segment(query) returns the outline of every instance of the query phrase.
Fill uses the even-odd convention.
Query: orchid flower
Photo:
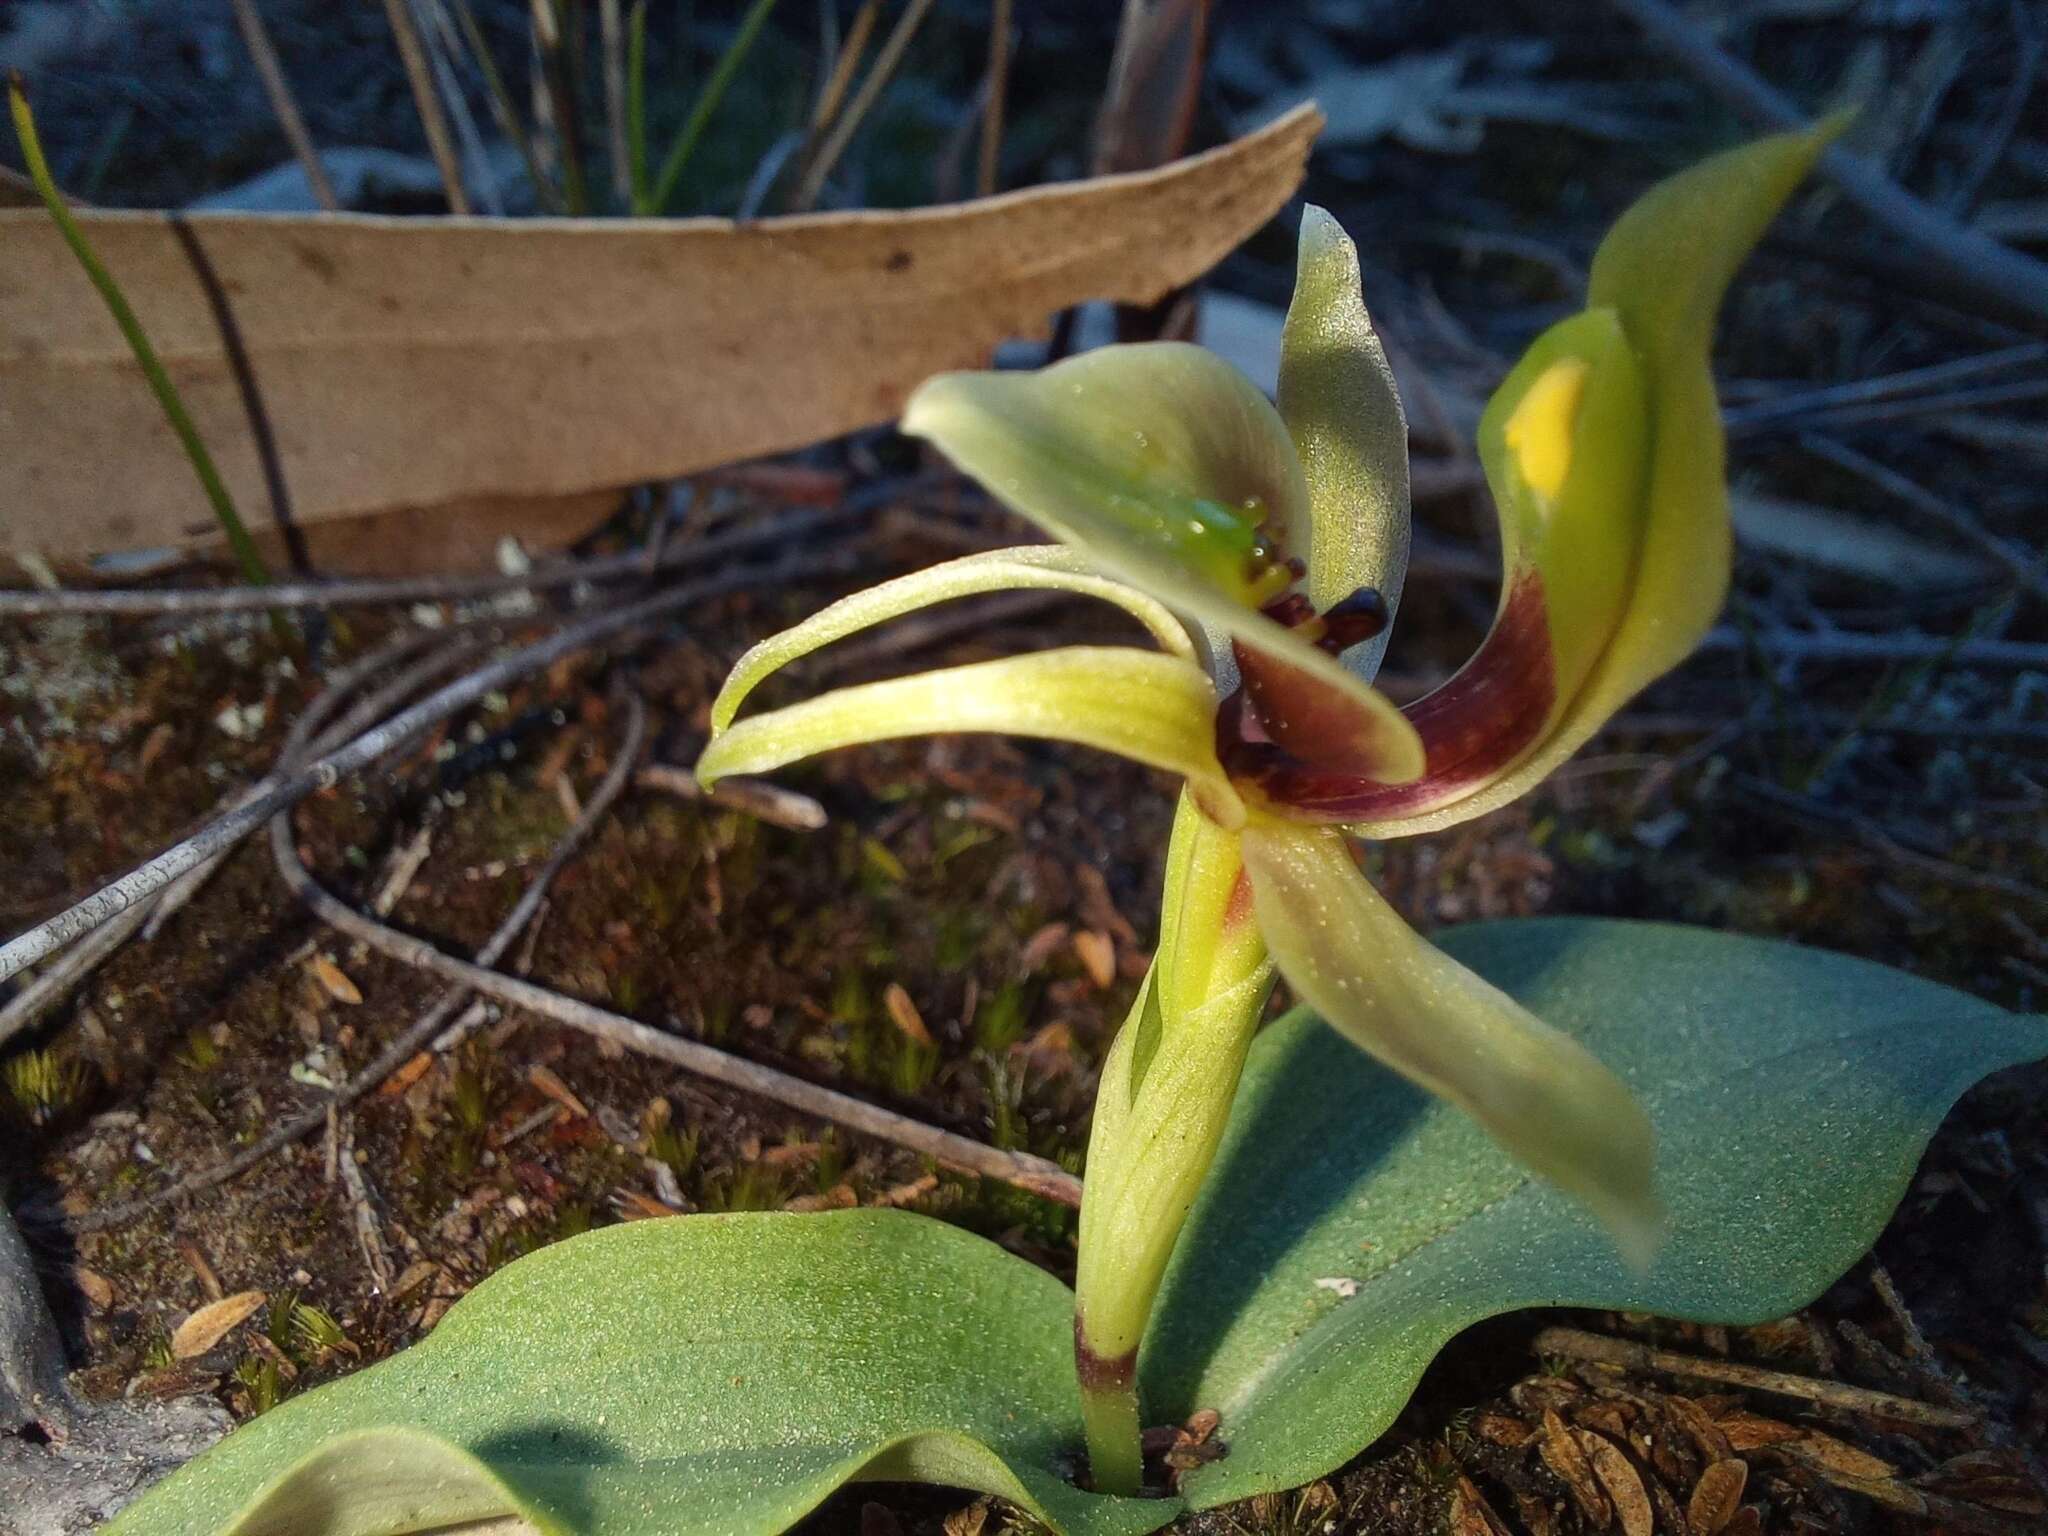
[[[1508,1153],[1585,1204],[1636,1262],[1648,1262],[1660,1227],[1651,1126],[1625,1086],[1591,1054],[1414,933],[1354,863],[1346,837],[1396,838],[1460,823],[1525,793],[1699,641],[1724,600],[1731,552],[1720,425],[1708,360],[1713,320],[1732,274],[1819,152],[1823,135],[1773,137],[1708,161],[1656,188],[1623,217],[1596,253],[1586,309],[1542,334],[1487,405],[1478,448],[1498,510],[1505,577],[1493,627],[1469,662],[1434,693],[1400,708],[1371,686],[1400,596],[1409,547],[1406,431],[1391,372],[1364,307],[1354,247],[1328,213],[1306,210],[1276,404],[1213,353],[1175,342],[1106,348],[1032,373],[956,373],[929,379],[910,400],[902,424],[1058,542],[962,558],[852,595],[745,654],[716,701],[699,778],[762,772],[828,749],[930,732],[997,731],[1100,747],[1178,775],[1186,786],[1169,856],[1159,953],[1105,1067],[1092,1134],[1077,1280],[1077,1350],[1096,1486],[1127,1489],[1137,1481],[1136,1353],[1166,1261],[1214,1150],[1275,970],[1329,1024],[1387,1066],[1471,1113]],[[852,687],[738,720],[750,691],[781,666],[858,630],[932,603],[1015,587],[1073,591],[1123,608],[1157,647],[1073,646]]]

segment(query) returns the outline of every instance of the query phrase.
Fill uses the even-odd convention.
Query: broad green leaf
[[[1593,1051],[1626,1081],[1657,1129],[1669,1219],[1666,1240],[1648,1273],[1631,1271],[1598,1227],[1561,1194],[1513,1165],[1467,1117],[1381,1070],[1305,1011],[1267,1029],[1251,1050],[1239,1103],[1210,1181],[1169,1270],[1140,1362],[1149,1421],[1177,1421],[1201,1407],[1219,1410],[1228,1457],[1189,1476],[1183,1491],[1197,1508],[1303,1483],[1341,1464],[1389,1426],[1435,1351],[1471,1322],[1523,1306],[1589,1305],[1740,1324],[1781,1316],[1809,1302],[1865,1252],[1906,1190],[1926,1141],[1960,1091],[1989,1071],[2048,1054],[2048,1021],[2023,1018],[1907,974],[1825,952],[1694,929],[1598,920],[1539,920],[1475,925],[1438,936],[1445,952]]]
[[[1560,586],[1548,603],[1560,644],[1557,705],[1536,743],[1486,775],[1396,800],[1352,818],[1362,836],[1409,835],[1461,822],[1521,796],[1579,748],[1630,698],[1689,654],[1712,624],[1726,594],[1732,551],[1723,435],[1710,363],[1714,322],[1728,283],[1840,125],[1828,124],[1807,132],[1768,137],[1711,158],[1655,186],[1619,219],[1596,252],[1589,285],[1589,311],[1547,332],[1531,350],[1543,369],[1516,368],[1489,409],[1482,439],[1507,541],[1543,499],[1531,486],[1562,463],[1576,477],[1606,454],[1633,459],[1643,453],[1618,415],[1597,436],[1580,427],[1568,458],[1543,450],[1562,441],[1560,409],[1548,413],[1552,431],[1531,419],[1521,452],[1504,439],[1515,409],[1546,383],[1552,406],[1567,403],[1558,366],[1561,334],[1602,314],[1615,317],[1641,371],[1639,418],[1649,429],[1640,503],[1626,523],[1635,543],[1619,608],[1604,588],[1615,554],[1604,539],[1582,554],[1565,538],[1541,565],[1545,583],[1591,583],[1577,595]],[[1601,374],[1588,375],[1580,411],[1590,417]],[[1502,612],[1507,614],[1515,570],[1511,561]],[[1563,502],[1575,494],[1569,477],[1561,483]]]
[[[1422,1087],[1461,1107],[1518,1160],[1587,1204],[1607,1226],[1632,1262],[1646,1264],[1658,1245],[1661,1216],[1654,1180],[1655,1147],[1648,1120],[1627,1089],[1595,1054],[1415,932],[1355,865],[1340,833],[1257,820],[1240,839],[1261,933],[1296,996],[1353,1044]]]
[[[1053,1278],[975,1236],[910,1213],[853,1211],[820,1215],[694,1216],[616,1226],[541,1250],[487,1279],[413,1349],[266,1412],[158,1486],[109,1526],[113,1536],[383,1536],[507,1513],[549,1536],[728,1536],[780,1532],[849,1480],[912,1477],[998,1493],[1060,1528],[1102,1536],[1140,1536],[1173,1516],[1175,1503],[1097,1499],[1062,1480],[1080,1442],[1069,1291]]]
[[[1356,248],[1336,220],[1320,206],[1305,206],[1299,236],[1295,287],[1283,330],[1277,405],[1300,458],[1306,481],[1311,529],[1305,592],[1319,613],[1363,586],[1378,590],[1385,602],[1390,623],[1380,635],[1346,651],[1343,660],[1368,682],[1375,675],[1388,643],[1409,560],[1411,515],[1406,423],[1390,365],[1364,305]]]
[[[1224,824],[1242,820],[1242,806],[1215,759],[1213,736],[1214,692],[1206,674],[1190,660],[1128,647],[1068,647],[844,688],[733,724],[708,744],[696,765],[697,776],[706,786],[733,773],[762,773],[823,751],[865,743],[943,732],[993,732],[1062,740],[1107,750],[1183,776],[1210,814]]]
[[[712,706],[711,723],[714,736],[728,727],[747,697],[766,677],[800,658],[859,631],[931,605],[981,593],[1028,588],[1062,590],[1107,601],[1127,610],[1168,653],[1194,661],[1194,646],[1184,626],[1160,603],[1126,584],[1093,574],[1084,555],[1063,545],[1043,545],[991,551],[954,560],[862,590],[833,603],[805,621],[752,647],[735,665]]]
[[[1179,342],[1107,347],[1032,373],[951,373],[926,381],[907,404],[901,430],[930,441],[1004,503],[1062,542],[1087,553],[1103,570],[1317,686],[1351,763],[1375,783],[1404,783],[1421,773],[1424,759],[1414,731],[1393,704],[1333,658],[1258,610],[1290,585],[1288,573],[1274,561],[1308,547],[1308,490],[1292,443],[1274,406],[1234,368],[1210,352]]]

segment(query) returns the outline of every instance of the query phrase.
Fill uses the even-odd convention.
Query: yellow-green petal
[[[1364,586],[1382,594],[1390,621],[1398,606],[1409,558],[1411,522],[1407,427],[1390,365],[1364,304],[1357,251],[1337,221],[1321,207],[1307,205],[1299,232],[1295,288],[1283,331],[1277,406],[1302,462],[1308,493],[1310,530],[1305,591],[1318,613]],[[1346,651],[1345,663],[1368,682],[1376,674],[1390,631]]]
[[[1125,647],[1072,647],[921,673],[837,690],[789,707],[738,721],[707,745],[695,770],[705,787],[731,774],[758,774],[836,748],[926,734],[990,732],[1069,741],[1109,751],[1181,775],[1209,814],[1225,826],[1242,820],[1242,806],[1216,763],[1213,744],[1214,689],[1203,669],[1180,657]]]
[[[1722,431],[1709,359],[1714,319],[1731,278],[1839,126],[1768,138],[1709,159],[1655,187],[1618,220],[1595,255],[1588,311],[1545,333],[1501,388],[1482,427],[1482,450],[1503,516],[1503,545],[1530,551],[1541,575],[1543,627],[1550,639],[1554,695],[1532,740],[1485,774],[1439,777],[1434,749],[1430,769],[1406,794],[1356,796],[1348,819],[1363,836],[1388,837],[1432,830],[1480,815],[1525,793],[1573,753],[1634,695],[1685,657],[1710,627],[1726,595],[1732,550]],[[1617,326],[1641,374],[1639,408],[1599,404],[1603,378],[1618,390],[1623,371],[1603,372],[1591,355],[1597,329]],[[1605,497],[1630,478],[1640,453],[1640,493],[1624,512],[1574,505],[1582,475]],[[1454,696],[1459,679],[1411,709],[1426,743],[1433,734],[1426,713]],[[1546,500],[1551,527],[1574,532],[1550,546],[1528,542]],[[1511,563],[1501,616],[1509,617],[1516,594]],[[1619,532],[1634,540],[1625,566],[1615,555]],[[1576,385],[1561,370],[1577,361],[1589,366]],[[1569,451],[1558,452],[1566,419],[1574,422]]]
[[[1185,627],[1161,604],[1129,585],[1092,573],[1084,556],[1061,545],[1017,547],[967,556],[861,590],[830,605],[803,622],[755,645],[738,660],[710,709],[714,737],[731,723],[744,701],[765,678],[790,663],[857,632],[930,605],[987,592],[1028,588],[1061,590],[1098,598],[1123,608],[1151,633],[1165,651],[1192,661],[1195,649]]]
[[[1200,348],[1174,342],[1108,347],[1033,373],[954,373],[931,378],[910,398],[902,430],[928,440],[999,499],[1059,540],[1085,553],[1106,573],[1138,587],[1184,616],[1321,685],[1330,718],[1340,722],[1347,758],[1374,782],[1403,783],[1423,770],[1421,745],[1396,708],[1330,656],[1257,611],[1287,583],[1270,557],[1299,549],[1307,539],[1307,491],[1299,461],[1275,408],[1235,368]],[[1268,555],[1258,551],[1268,535],[1281,541]]]
[[[1466,1110],[1515,1158],[1590,1207],[1632,1262],[1647,1263],[1657,1243],[1663,1216],[1654,1189],[1654,1141],[1648,1118],[1620,1080],[1585,1049],[1416,934],[1356,867],[1340,833],[1259,819],[1245,829],[1241,840],[1259,927],[1280,970],[1298,996],[1348,1039],[1400,1074]]]

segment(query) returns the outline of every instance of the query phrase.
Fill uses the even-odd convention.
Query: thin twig
[[[318,151],[311,138],[255,0],[232,0],[236,22],[255,64],[269,103],[320,207],[328,212],[338,211],[339,203]]]
[[[695,1075],[932,1157],[945,1164],[1012,1185],[1056,1203],[1078,1208],[1082,1181],[1047,1159],[986,1145],[626,1017],[513,976],[457,958],[420,939],[369,918],[320,887],[299,859],[286,814],[271,821],[271,853],[286,883],[323,921],[378,952],[594,1037],[678,1065]]]
[[[2022,311],[2037,325],[2048,323],[2048,267],[1962,224],[1912,195],[1865,161],[1832,146],[1821,156],[1820,169],[1862,210],[1954,280],[2005,307]],[[1663,0],[1607,0],[1612,7],[1630,18],[1695,78],[1750,119],[1781,130],[1805,127],[1805,118],[1794,103],[1747,66],[1720,49],[1706,29]]]
[[[1743,653],[1758,648],[1774,659],[1819,662],[1861,662],[1882,664],[1943,659],[1956,665],[2022,669],[2048,668],[2048,643],[1983,638],[1967,639],[1909,633],[1888,635],[1841,631],[1818,633],[1778,630],[1755,637],[1727,627],[1711,630],[1700,645],[1700,652]]]
[[[434,85],[426,55],[410,11],[409,0],[384,0],[384,6],[430,152],[442,180],[450,213],[464,216],[471,211],[445,116]]]
[[[830,130],[813,160],[806,166],[792,205],[794,211],[808,211],[815,203],[821,189],[884,87],[888,84],[930,7],[933,0],[911,0],[885,41],[862,84]]]
[[[343,747],[288,775],[273,774],[257,785],[258,796],[140,865],[72,907],[0,946],[0,981],[108,920],[224,849],[231,847],[273,815],[403,746],[441,720],[497,689],[611,636],[667,616],[702,599],[758,582],[768,585],[852,568],[848,554],[827,553],[699,579],[626,606],[585,618],[545,639],[525,646],[443,688]]]
[[[540,591],[647,575],[649,565],[642,550],[586,560],[553,562],[522,574],[469,574],[273,584],[263,588],[20,590],[0,591],[0,618],[49,616],[54,614],[157,615],[246,612],[270,608],[325,608],[471,600],[516,591]],[[787,545],[793,540],[860,518],[873,508],[876,497],[871,495],[851,497],[837,508],[801,510],[667,549],[658,563],[661,569],[687,569],[730,555]]]
[[[521,116],[515,100],[496,64],[490,48],[468,0],[450,0],[456,22],[483,81],[491,110],[501,132],[515,145],[525,166],[537,203],[545,208],[560,209],[560,198],[542,165],[532,137]]]
[[[1012,18],[1012,0],[992,0],[988,59],[986,75],[986,98],[982,119],[976,192],[979,197],[990,197],[997,191],[1000,153],[1004,126]]]
[[[599,0],[600,40],[605,98],[609,166],[615,201],[621,209],[631,209],[634,189],[631,149],[628,126],[628,76],[626,56],[626,34],[620,0]]]
[[[707,795],[689,769],[667,764],[649,764],[636,774],[635,786],[695,801],[706,800],[772,825],[792,830],[815,831],[828,824],[827,812],[817,800],[766,781],[737,776],[719,780]]]
[[[2040,560],[1991,533],[1964,510],[1950,504],[1892,468],[1844,444],[1815,434],[1804,434],[1799,441],[1802,449],[1888,494],[1923,515],[1946,532],[1980,550],[2009,573],[2016,583],[2035,596],[2048,601],[2048,574]]]
[[[1731,436],[1763,430],[1814,412],[1916,394],[2010,368],[2034,367],[2048,360],[2048,343],[2034,342],[1862,380],[1857,380],[1753,401],[1723,409],[1723,424]]]
[[[1930,1427],[1968,1430],[1979,1422],[1974,1414],[1829,1380],[1806,1377],[1730,1361],[1682,1355],[1615,1338],[1564,1327],[1547,1327],[1538,1332],[1531,1346],[1533,1353],[1717,1382]]]
[[[128,1223],[160,1207],[237,1178],[282,1148],[316,1131],[331,1112],[345,1109],[381,1084],[439,1036],[472,994],[460,985],[443,994],[357,1074],[336,1086],[331,1095],[288,1119],[222,1163],[177,1180],[172,1185],[118,1205],[100,1207],[68,1223],[77,1233],[99,1231]],[[479,965],[494,966],[543,907],[552,882],[583,847],[628,784],[645,738],[645,706],[637,695],[628,694],[627,728],[610,768],[573,825],[528,884],[519,901],[476,954]]]

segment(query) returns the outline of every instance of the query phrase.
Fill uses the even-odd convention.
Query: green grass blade
[[[686,122],[672,144],[644,212],[654,217],[665,213],[691,155],[730,84],[753,45],[777,0],[755,0],[698,98]]]
[[[252,585],[269,584],[270,573],[241,519],[230,494],[177,391],[116,280],[94,252],[54,183],[19,76],[8,79],[9,108],[29,175],[61,235],[105,303],[148,382],[195,472],[241,570]]]
[[[629,15],[627,74],[627,128],[629,163],[630,206],[633,214],[644,216],[648,211],[648,177],[645,111],[646,37],[646,0],[637,0]]]

